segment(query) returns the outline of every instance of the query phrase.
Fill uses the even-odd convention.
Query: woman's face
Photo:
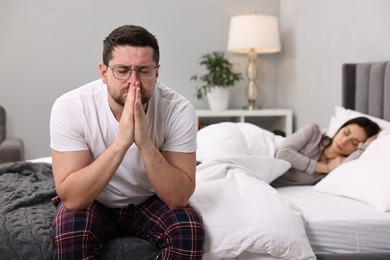
[[[365,132],[363,128],[356,124],[350,124],[340,129],[334,137],[331,145],[334,151],[339,155],[343,156],[347,156],[354,152],[357,148],[359,144],[360,143],[364,143],[367,138],[367,134]]]

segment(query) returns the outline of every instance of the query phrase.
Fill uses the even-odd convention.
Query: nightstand
[[[291,109],[264,109],[252,110],[232,109],[230,110],[196,110],[196,113],[199,125],[206,125],[223,122],[246,122],[251,123],[270,131],[283,131],[287,136],[292,134],[292,118],[293,114]]]

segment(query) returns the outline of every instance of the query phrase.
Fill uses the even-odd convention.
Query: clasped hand
[[[149,137],[147,129],[146,117],[143,105],[142,106],[140,83],[137,81],[135,85],[132,84],[129,88],[126,100],[119,123],[119,129],[118,138],[120,143],[128,149],[134,142],[140,150],[149,143],[152,141]]]

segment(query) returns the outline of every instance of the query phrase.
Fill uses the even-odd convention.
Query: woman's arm
[[[276,158],[285,160],[289,162],[293,168],[306,173],[311,174],[316,171],[316,167],[317,161],[321,152],[319,144],[321,143],[322,133],[319,126],[315,124],[308,124],[303,127],[296,132],[292,135],[286,138],[286,140],[282,143],[278,149],[276,154]]]

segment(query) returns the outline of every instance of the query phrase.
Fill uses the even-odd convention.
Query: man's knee
[[[185,208],[173,210],[174,214],[173,220],[177,221],[175,223],[171,222],[170,231],[172,235],[178,238],[188,239],[190,238],[194,241],[196,240],[203,244],[204,236],[205,232],[202,218],[199,213],[190,207]]]
[[[66,210],[62,205],[59,205],[52,225],[52,235],[53,239],[54,259],[56,255],[60,258],[70,255],[79,259],[91,257],[98,254],[98,250],[102,247],[102,242],[101,235],[99,235],[99,226],[93,213],[92,215],[90,209],[74,212]]]

